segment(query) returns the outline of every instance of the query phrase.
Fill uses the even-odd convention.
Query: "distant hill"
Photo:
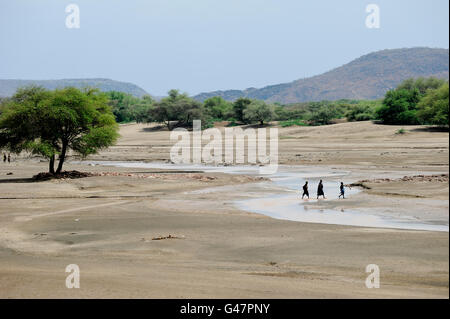
[[[62,88],[63,87],[71,86],[80,88],[89,86],[98,88],[102,91],[118,91],[130,94],[135,96],[140,97],[148,93],[137,85],[131,83],[115,81],[109,79],[95,78],[93,79],[71,79],[49,80],[28,80],[0,79],[0,96],[10,96],[14,94],[17,88],[30,85],[35,85],[42,86],[48,89]]]
[[[311,101],[347,99],[377,99],[383,97],[386,91],[395,87],[406,78],[414,77],[428,77],[449,78],[449,49],[419,48],[383,50],[368,54],[323,74],[286,83],[268,86],[260,89],[252,88],[244,90],[236,90],[216,91],[197,95],[193,98],[202,101],[213,96],[220,96],[227,100],[234,100],[240,97],[246,97],[260,99],[270,102],[278,102],[284,104]]]

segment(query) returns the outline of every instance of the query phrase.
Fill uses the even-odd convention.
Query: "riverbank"
[[[324,166],[307,166],[279,165],[276,173],[269,175],[261,174],[257,166],[221,166],[159,163],[102,161],[89,161],[80,163],[103,167],[112,167],[142,169],[157,169],[181,173],[187,171],[201,171],[208,173],[242,174],[253,178],[255,182],[251,184],[249,188],[243,191],[244,186],[239,186],[241,192],[235,193],[235,186],[227,187],[210,187],[200,190],[204,194],[214,194],[220,198],[223,193],[232,193],[234,198],[244,198],[233,202],[236,208],[280,219],[302,222],[354,226],[439,231],[449,231],[449,221],[446,209],[448,203],[444,200],[436,200],[445,195],[445,188],[448,184],[448,174],[411,176],[406,176],[396,179],[381,178],[369,180],[365,179],[355,182],[357,177],[368,176],[366,172],[341,170]],[[401,182],[410,182],[401,193],[380,193],[380,189],[384,188],[393,189]],[[326,197],[317,199],[314,190],[319,180],[323,180]],[[300,188],[306,181],[310,182],[311,193],[309,197],[301,198]],[[346,198],[339,198],[339,184],[344,181],[347,183]],[[386,205],[386,195],[394,195],[398,198],[396,204]],[[418,189],[422,190],[416,196],[411,194]],[[430,199],[423,195],[427,192],[432,195]],[[408,207],[412,201],[417,203],[414,207]],[[401,206],[408,206],[407,210],[401,210]],[[372,171],[371,176],[378,175]],[[434,189],[428,190],[430,184]],[[181,176],[179,173],[172,176]],[[192,191],[195,194],[200,191]]]
[[[316,298],[448,298],[448,265],[449,233],[445,232],[375,228],[286,221],[244,211],[236,207],[235,201],[257,197],[265,192],[269,197],[274,191],[273,186],[263,188],[264,183],[239,174],[231,175],[218,172],[193,172],[169,173],[165,170],[67,164],[65,170],[112,173],[87,178],[33,182],[30,177],[47,169],[47,163],[15,158],[13,163],[0,166],[0,260],[0,297],[7,298]],[[439,150],[448,155],[448,143],[429,133],[426,145],[434,145],[436,156],[428,156],[436,165],[423,159],[422,149],[415,149],[414,137],[409,137],[411,144],[404,144],[391,161],[382,162],[380,157],[372,157],[367,148],[380,148],[386,135],[375,138],[376,146],[367,142],[366,148],[352,151],[354,160],[321,165],[328,168],[351,172],[349,182],[386,177],[399,179],[403,176],[445,172],[449,160],[440,156]],[[347,209],[389,209],[398,214],[427,211],[430,216],[444,216],[444,209],[448,208],[448,184],[436,181],[424,182],[421,189],[443,189],[444,193],[426,192],[426,199],[390,194],[409,186],[411,181],[399,181],[397,185],[373,183],[371,190],[387,193],[380,195],[362,191],[339,203],[333,200],[314,203],[318,208]],[[118,146],[89,159],[121,160],[142,157],[149,161],[159,158],[167,160],[160,151],[167,132],[142,131],[144,127],[137,125],[121,129],[122,136]],[[65,284],[67,264],[79,264],[81,275],[81,289],[66,289]],[[377,264],[380,269],[381,289],[367,289],[365,285],[367,264]],[[141,153],[134,153],[134,142],[144,146]],[[328,127],[330,137],[343,127]],[[401,152],[418,155],[405,161]],[[138,178],[140,174],[153,174],[159,178]],[[289,147],[280,140],[280,152]],[[418,139],[425,139],[423,132],[418,132]],[[447,203],[444,197],[447,186]],[[343,149],[353,141],[348,140]],[[314,153],[324,152],[315,148]]]

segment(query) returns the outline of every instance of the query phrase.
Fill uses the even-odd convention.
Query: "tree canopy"
[[[273,119],[274,113],[273,106],[267,104],[263,101],[259,100],[252,100],[250,104],[244,109],[244,119],[248,122],[252,123],[253,122],[259,122],[262,126],[266,122],[268,122]]]
[[[449,83],[445,83],[436,89],[429,89],[425,95],[417,105],[417,115],[420,120],[425,124],[429,124],[447,127],[449,126]]]
[[[5,148],[12,152],[17,153],[27,151],[49,158],[49,173],[61,173],[68,149],[84,157],[97,152],[98,150],[112,145],[118,137],[118,127],[108,102],[107,96],[94,89],[81,90],[71,87],[49,91],[39,87],[26,87],[18,90],[8,103],[0,117],[0,148]],[[57,154],[59,157],[59,163],[55,172],[54,166]]]
[[[386,124],[403,124],[407,125],[418,124],[448,125],[448,81],[431,77],[429,78],[408,79],[404,81],[395,89],[387,92],[383,101],[383,105],[376,110],[376,117]]]
[[[406,89],[397,89],[388,91],[383,101],[383,105],[377,110],[377,116],[381,119],[384,124],[405,124],[409,125],[414,124],[419,124],[416,114],[416,106],[420,99],[420,94],[419,89],[415,88],[410,90]]]
[[[414,78],[410,78],[405,80],[397,86],[397,90],[402,90],[404,89],[410,91],[417,89],[421,95],[424,95],[427,91],[429,89],[436,89],[446,83],[447,82],[443,79],[439,79],[434,77],[425,78],[423,77],[419,77],[415,79]]]
[[[170,90],[168,97],[161,99],[161,101],[157,102],[150,112],[150,117],[153,122],[165,123],[170,131],[174,126],[180,126],[191,125],[194,119],[195,120],[206,120],[206,118],[202,103],[190,98],[186,93],[181,93],[177,90]]]
[[[238,99],[234,101],[233,105],[234,115],[237,121],[241,122],[242,123],[246,123],[246,119],[244,117],[244,111],[248,105],[252,102],[252,100],[247,98],[238,98]]]
[[[148,117],[153,106],[154,102],[153,98],[148,95],[144,95],[141,99],[126,93],[114,91],[110,91],[106,93],[109,99],[109,103],[112,108],[112,110],[117,122],[123,123],[134,121],[138,123],[148,122],[149,118]]]
[[[233,111],[233,105],[232,103],[225,100],[221,97],[217,96],[206,99],[204,102],[204,105],[205,109],[213,119],[228,119],[232,118],[234,114]]]

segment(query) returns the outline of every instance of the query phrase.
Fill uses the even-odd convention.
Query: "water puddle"
[[[317,208],[318,201],[333,201],[338,199],[340,182],[348,183],[350,172],[335,170],[327,170],[323,168],[316,168],[297,166],[288,166],[280,165],[277,173],[268,176],[272,182],[261,182],[252,191],[252,198],[248,199],[236,200],[235,205],[240,209],[269,216],[273,218],[293,221],[315,223],[384,228],[391,228],[415,230],[442,231],[449,232],[448,224],[439,224],[427,223],[411,216],[399,216],[393,217],[380,214],[361,211],[324,208]],[[231,174],[242,174],[259,176],[259,166],[213,166],[189,164],[190,165],[163,163],[125,162],[112,162],[97,161],[93,162],[81,162],[86,164],[133,168],[173,170],[184,170],[210,172],[217,172]],[[316,187],[321,178],[324,182],[324,188],[327,199],[316,199]],[[302,200],[300,189],[307,179],[309,183],[310,199]],[[213,187],[193,192],[210,193],[223,191],[223,187]],[[346,187],[346,197],[350,198],[361,190],[360,189]],[[272,191],[268,195],[267,190]]]

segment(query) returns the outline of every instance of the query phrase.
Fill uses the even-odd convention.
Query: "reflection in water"
[[[370,227],[394,228],[418,230],[449,231],[449,225],[429,224],[409,216],[404,216],[393,218],[353,210],[317,208],[311,205],[317,204],[316,193],[316,188],[320,179],[324,179],[324,189],[327,199],[322,199],[318,201],[337,200],[339,195],[339,185],[342,180],[346,185],[349,172],[341,171],[331,171],[320,168],[316,168],[296,166],[284,166],[280,165],[277,173],[269,176],[273,184],[277,186],[278,195],[271,195],[261,192],[260,197],[235,201],[235,203],[240,209],[265,215],[275,218],[303,222]],[[217,172],[233,174],[259,175],[259,166],[227,166],[185,165],[162,163],[125,162],[89,162],[87,163],[120,167],[141,168],[187,170],[196,170],[208,172]],[[309,183],[310,199],[302,200],[300,190],[307,179]],[[359,193],[359,189],[346,187],[346,198]],[[216,188],[212,187],[201,191],[206,192],[217,192],[224,191],[220,187]]]
[[[266,215],[275,218],[303,222],[343,225],[386,228],[394,228],[424,230],[443,231],[448,231],[448,225],[427,224],[411,217],[405,216],[401,218],[391,218],[354,211],[341,209],[340,210],[330,209],[313,209],[302,204],[300,199],[295,196],[289,195],[279,195],[268,197],[242,200],[235,202],[240,209]]]

